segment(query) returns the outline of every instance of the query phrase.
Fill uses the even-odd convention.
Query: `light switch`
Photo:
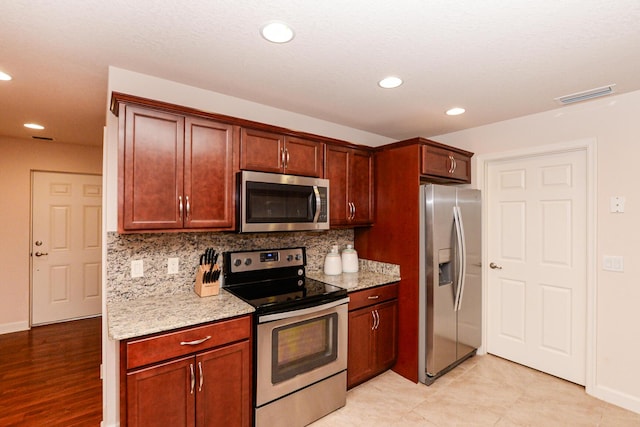
[[[609,271],[622,272],[624,271],[623,260],[623,256],[604,256],[603,261],[603,269]]]
[[[610,207],[610,212],[615,213],[624,213],[625,197],[621,196],[613,196],[612,198],[611,196]]]
[[[131,263],[131,276],[132,278],[136,278],[143,277],[144,273],[143,260],[133,260]]]

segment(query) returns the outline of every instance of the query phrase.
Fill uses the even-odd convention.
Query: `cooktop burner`
[[[306,250],[302,248],[233,252],[224,254],[225,289],[255,307],[258,314],[280,312],[320,305],[343,298],[348,295],[345,289],[308,278],[304,276],[304,267],[306,263]]]

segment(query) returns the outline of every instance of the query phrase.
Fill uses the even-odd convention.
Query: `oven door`
[[[256,383],[256,406],[259,407],[281,397],[347,369],[348,309],[349,297],[319,306],[294,311],[259,316],[257,328]]]

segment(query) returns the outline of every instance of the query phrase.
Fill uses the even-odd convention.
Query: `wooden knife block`
[[[203,282],[204,273],[209,271],[211,268],[211,264],[199,265],[196,275],[195,292],[201,297],[205,297],[209,296],[218,295],[220,290],[220,279],[214,282],[206,283]],[[220,269],[216,263],[213,268],[213,271],[219,271]]]

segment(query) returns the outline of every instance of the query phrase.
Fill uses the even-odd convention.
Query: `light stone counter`
[[[252,313],[255,311],[253,307],[222,289],[218,295],[200,298],[195,292],[188,292],[171,295],[155,296],[129,300],[113,301],[107,303],[108,334],[112,340],[121,340],[200,324]]]
[[[359,271],[355,273],[343,273],[339,275],[326,275],[321,271],[307,271],[306,276],[312,279],[344,288],[349,292],[360,290],[391,283],[399,282],[401,279],[399,266],[361,259],[359,262]]]

